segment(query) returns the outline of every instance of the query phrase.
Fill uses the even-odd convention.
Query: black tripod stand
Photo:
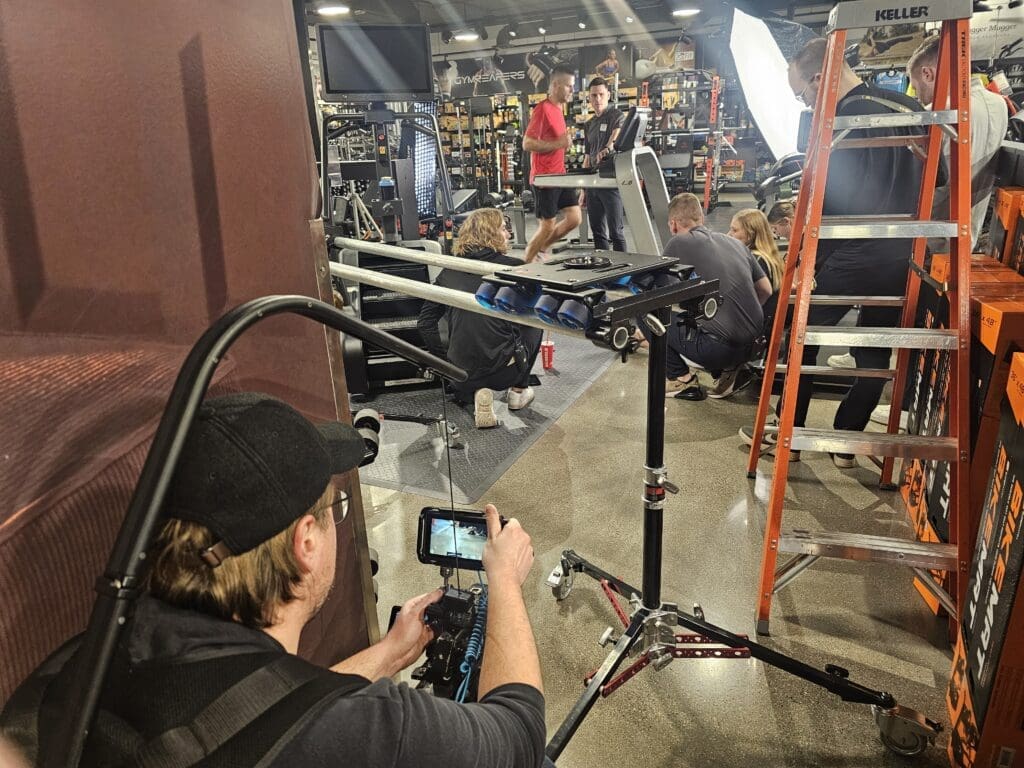
[[[659,323],[653,323],[649,355],[643,537],[642,592],[604,571],[570,550],[564,551],[559,565],[547,579],[557,599],[564,600],[572,589],[575,573],[582,573],[600,582],[626,628],[616,637],[610,628],[601,639],[602,646],[614,642],[614,647],[599,668],[587,680],[586,689],[549,742],[545,753],[553,760],[559,756],[597,700],[610,694],[646,666],[663,669],[675,658],[742,658],[751,656],[830,691],[845,701],[872,706],[882,742],[895,753],[908,756],[921,753],[941,730],[941,725],[906,707],[898,705],[892,694],[867,688],[849,680],[847,670],[831,664],[820,670],[706,622],[698,605],[693,614],[680,611],[675,604],[661,602],[663,511],[666,492],[677,493],[678,489],[668,481],[664,464],[665,394],[667,341],[664,328],[669,322],[669,310],[665,307],[654,312]],[[612,677],[631,652],[640,658],[618,677]],[[620,607],[615,594],[628,598],[633,613],[628,617]],[[678,626],[696,634],[675,634]],[[726,648],[708,648],[708,644],[719,644]]]

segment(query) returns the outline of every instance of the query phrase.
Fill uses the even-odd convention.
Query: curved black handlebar
[[[305,296],[269,296],[247,302],[227,312],[200,337],[182,365],[165,408],[104,573],[96,582],[97,595],[85,635],[75,659],[75,665],[55,737],[41,747],[40,764],[49,768],[75,768],[78,764],[110,661],[133,602],[143,581],[146,554],[159,520],[159,512],[190,427],[219,362],[235,340],[250,327],[266,317],[288,313],[301,315],[380,347],[453,381],[466,381],[466,371],[340,311],[332,305]]]

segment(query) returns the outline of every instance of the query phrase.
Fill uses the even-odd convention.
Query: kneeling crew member
[[[762,305],[772,294],[771,283],[748,249],[736,239],[707,229],[704,225],[704,215],[700,200],[690,192],[674,196],[669,206],[669,229],[674,236],[665,247],[664,255],[679,258],[683,264],[692,265],[702,279],[720,281],[721,302],[716,315],[697,329],[683,327],[674,322],[668,328],[667,396],[694,401],[704,400],[706,394],[683,357],[703,367],[715,378],[749,360],[754,342],[762,335],[763,321]],[[713,392],[714,397],[725,397],[734,390]]]
[[[493,390],[506,390],[509,410],[526,408],[534,400],[534,390],[529,385],[529,376],[538,355],[543,334],[539,329],[523,326],[425,300],[421,307],[418,329],[430,353],[447,359],[467,371],[469,378],[464,382],[452,384],[455,394],[465,402],[474,401],[476,427],[481,428],[497,427],[497,419],[493,410]],[[461,227],[453,251],[456,256],[507,266],[519,266],[523,263],[507,254],[510,236],[503,216],[497,209],[479,209],[470,213]],[[445,268],[438,276],[435,285],[473,293],[479,288],[481,277]],[[446,317],[448,321],[448,343],[443,342],[439,329],[440,320]]]
[[[370,766],[541,766],[546,726],[539,663],[520,588],[534,561],[529,537],[514,519],[503,530],[495,507],[487,506],[489,534],[483,558],[490,586],[486,638],[479,683],[480,704],[463,705],[394,683],[390,677],[414,663],[431,637],[423,611],[442,596],[440,589],[408,601],[383,640],[326,670],[296,657],[302,628],[317,616],[335,580],[338,533],[349,499],[333,485],[332,477],[357,467],[364,456],[363,440],[352,427],[334,422],[316,428],[294,409],[266,395],[245,393],[212,399],[201,406],[168,491],[162,532],[150,555],[148,594],[139,598],[116,651],[99,702],[99,712],[86,743],[81,766],[173,765]],[[67,644],[14,694],[0,723],[35,758],[56,725],[51,696],[58,694],[70,664],[46,681],[43,674]],[[237,686],[256,683],[241,700],[209,707]],[[38,732],[29,735],[16,727],[36,720],[24,714],[25,701],[39,711]],[[47,688],[39,707],[40,684]]]

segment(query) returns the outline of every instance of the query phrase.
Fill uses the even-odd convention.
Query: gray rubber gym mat
[[[555,334],[553,338],[556,347],[553,370],[544,372],[539,357],[533,372],[541,379],[541,386],[535,387],[536,397],[530,407],[514,412],[508,410],[502,393],[496,393],[495,410],[501,425],[495,429],[476,430],[471,405],[464,408],[449,401],[447,407],[449,421],[458,427],[465,448],[451,451],[452,490],[456,504],[474,504],[514,462],[618,357],[584,340]],[[353,408],[370,407],[384,414],[379,455],[374,463],[360,470],[361,481],[368,484],[422,495],[447,502],[449,498],[448,469],[444,443],[434,427],[387,420],[387,413],[438,416],[442,413],[440,389],[384,392],[371,401],[353,404]]]

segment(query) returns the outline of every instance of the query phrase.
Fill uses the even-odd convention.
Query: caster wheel
[[[563,566],[563,574],[557,586],[552,586],[552,593],[556,600],[560,602],[567,598],[571,592],[573,587],[575,572]]]
[[[573,330],[585,330],[592,320],[592,314],[590,308],[583,303],[573,299],[569,299],[562,303],[558,311],[557,318],[562,325]]]
[[[360,435],[364,441],[364,458],[360,465],[363,466],[370,464],[375,460],[379,452],[380,444],[380,439],[378,433],[368,428],[363,428],[358,430]]]
[[[879,735],[881,741],[886,748],[897,755],[908,757],[916,756],[924,752],[929,745],[929,741],[924,735],[916,733],[904,732],[897,738],[881,731]]]
[[[498,289],[494,284],[483,282],[475,293],[475,298],[480,305],[488,309],[496,309],[494,299]]]
[[[365,408],[356,412],[353,416],[353,426],[357,429],[365,428],[373,431],[379,433],[381,429],[381,419],[380,415],[376,410],[369,408]]]
[[[551,325],[558,325],[559,323],[557,315],[558,309],[561,303],[561,299],[550,295],[542,295],[535,304],[534,309],[536,316],[542,321]]]

